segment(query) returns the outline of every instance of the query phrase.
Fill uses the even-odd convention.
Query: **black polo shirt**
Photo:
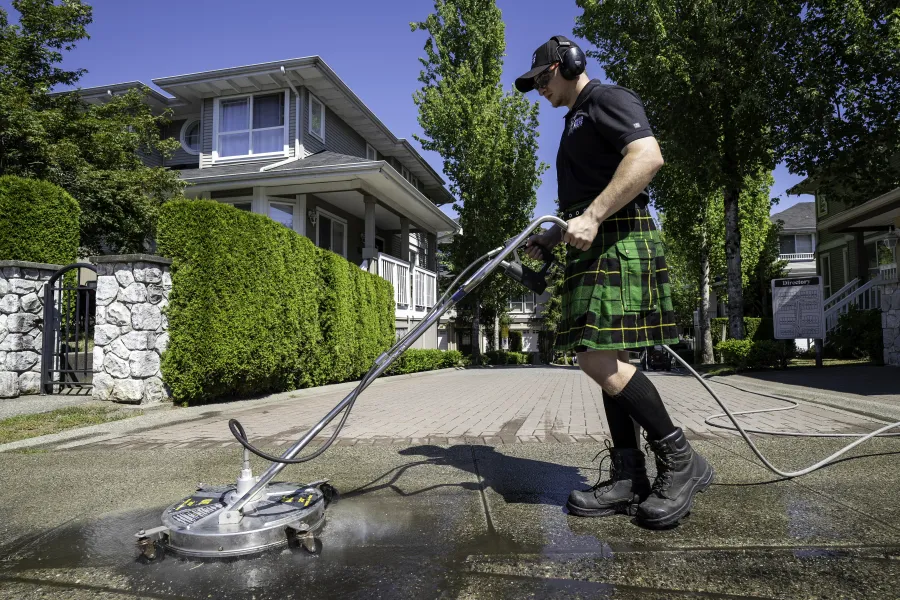
[[[561,210],[581,203],[593,201],[609,183],[623,158],[621,152],[626,145],[635,140],[653,136],[643,105],[638,94],[624,87],[603,84],[596,80],[591,80],[582,90],[573,107],[565,116],[565,124],[556,161],[559,205]],[[634,201],[639,205],[645,207],[650,198],[646,188]]]

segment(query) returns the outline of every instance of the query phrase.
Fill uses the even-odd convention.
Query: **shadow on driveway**
[[[399,450],[399,455],[423,457],[423,459],[396,467],[361,487],[342,494],[344,498],[360,496],[384,489],[390,489],[402,496],[412,496],[440,488],[457,488],[472,491],[491,489],[502,497],[506,503],[562,505],[573,489],[585,489],[593,483],[587,481],[578,468],[544,461],[505,455],[488,446],[455,445],[447,448],[434,445],[421,445]],[[482,480],[481,484],[472,480],[437,484],[409,492],[400,488],[400,480],[409,469],[422,466],[451,466]]]

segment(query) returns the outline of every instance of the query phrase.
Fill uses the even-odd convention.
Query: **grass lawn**
[[[112,407],[82,406],[76,406],[59,409],[44,413],[14,416],[0,421],[0,444],[7,443],[29,438],[55,433],[69,429],[105,423],[141,415],[143,411],[126,411]]]

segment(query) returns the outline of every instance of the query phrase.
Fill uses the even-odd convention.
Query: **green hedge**
[[[310,240],[261,215],[248,213],[218,202],[180,200],[165,204],[160,211],[158,253],[173,259],[172,270],[173,285],[167,310],[170,340],[162,362],[162,374],[176,401],[195,403],[225,396],[244,396],[319,385],[356,378],[370,367],[375,357],[391,345],[394,334],[393,290],[387,281],[365,272],[335,254],[316,248]]]
[[[760,340],[774,340],[774,326],[772,318],[743,317],[745,339]],[[711,320],[711,332],[714,346],[717,346],[722,340],[720,333],[722,324],[726,327],[726,340],[728,337],[727,329],[728,325],[728,317],[718,317]]]
[[[396,375],[463,366],[465,362],[462,353],[458,351],[443,351],[435,349],[408,349],[385,371],[385,375]]]
[[[531,364],[531,353],[527,353],[507,351],[489,351],[482,354],[484,364],[495,365],[516,365]]]
[[[796,347],[793,340],[774,341],[776,340],[729,339],[719,343],[715,348],[716,352],[720,354],[724,363],[740,370],[749,369],[772,368],[786,368],[788,361],[796,356]]]
[[[79,231],[80,208],[77,201],[61,188],[48,182],[7,175],[0,177],[0,260],[15,260],[66,265],[76,262],[80,236]]]

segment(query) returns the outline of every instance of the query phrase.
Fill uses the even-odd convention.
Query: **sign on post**
[[[825,323],[823,305],[822,279],[818,276],[801,278],[774,279],[771,283],[772,287],[774,334],[776,339],[795,339],[800,338],[825,339]]]

